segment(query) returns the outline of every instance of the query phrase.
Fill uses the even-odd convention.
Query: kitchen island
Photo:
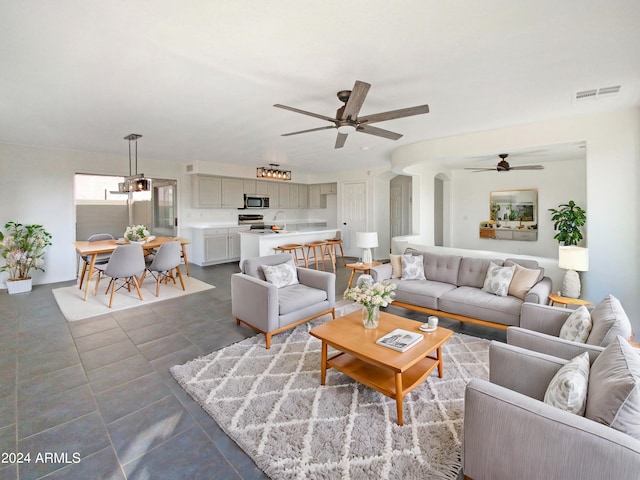
[[[240,232],[240,266],[246,258],[270,255],[275,253],[273,249],[281,245],[293,243],[302,244],[314,241],[324,240],[337,237],[338,228],[316,227],[303,227],[297,230],[281,230],[277,231],[263,230],[250,230]]]

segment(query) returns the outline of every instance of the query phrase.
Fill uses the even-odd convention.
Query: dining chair
[[[145,271],[145,264],[143,250],[141,245],[136,243],[121,245],[115,248],[108,263],[96,266],[98,273],[94,295],[97,294],[98,288],[102,273],[112,278],[105,292],[105,295],[111,288],[111,294],[109,304],[109,308],[111,308],[116,287],[117,280],[124,280],[124,283],[117,288],[119,289],[125,287],[131,292],[131,285],[134,285],[141,301],[143,300],[138,280],[136,276]]]
[[[81,257],[83,263],[82,270],[79,284],[79,288],[82,289],[82,287],[87,268],[90,263],[91,259],[91,255],[85,255]],[[112,240],[114,239],[113,235],[106,233],[92,234],[87,240],[89,242],[101,241],[106,240]],[[95,265],[106,264],[111,256],[111,253],[102,253],[97,255]]]
[[[142,277],[142,283],[148,271],[156,280],[156,298],[159,294],[160,282],[172,279],[175,285],[176,281],[173,272],[175,270],[180,281],[182,290],[186,290],[180,268],[182,250],[180,242],[176,241],[170,241],[162,244],[158,249],[153,258],[147,265]]]

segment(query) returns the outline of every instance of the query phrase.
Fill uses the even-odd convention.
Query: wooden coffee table
[[[351,378],[387,396],[396,400],[398,425],[403,425],[403,397],[423,382],[437,366],[440,379],[443,375],[442,353],[441,347],[451,337],[453,332],[440,326],[432,333],[421,332],[418,327],[424,324],[381,311],[378,329],[364,329],[360,311],[332,320],[312,329],[310,333],[322,341],[321,360],[321,385],[325,384],[327,368],[335,368]],[[376,344],[376,340],[396,328],[400,328],[423,334],[425,339],[404,352],[399,352],[384,346]],[[340,352],[328,358],[327,352],[329,345]],[[435,352],[435,356],[429,356]]]

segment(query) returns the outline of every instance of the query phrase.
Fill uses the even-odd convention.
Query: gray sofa
[[[233,274],[231,278],[232,312],[237,324],[242,323],[265,334],[265,347],[270,349],[271,336],[326,314],[331,314],[335,319],[335,274],[306,268],[296,267],[297,283],[279,288],[274,284],[267,281],[262,266],[275,266],[285,263],[293,265],[293,258],[289,253],[244,259],[241,273]]]
[[[551,279],[544,276],[542,268],[537,282],[527,293],[524,299],[509,295],[502,297],[482,290],[490,261],[500,266],[514,264],[530,269],[540,268],[535,260],[519,259],[493,260],[454,255],[440,255],[408,248],[404,254],[423,255],[425,280],[404,280],[400,278],[392,278],[392,265],[388,263],[372,268],[370,273],[375,281],[387,280],[396,284],[396,296],[393,304],[405,308],[467,322],[503,329],[519,325],[521,307],[524,302],[548,305],[548,297],[552,287]]]
[[[567,360],[509,345],[493,342],[490,348],[490,382],[473,378],[466,387],[465,396],[462,461],[465,478],[476,480],[517,479],[527,480],[548,479],[568,480],[625,479],[637,478],[640,471],[640,440],[619,430],[593,420],[544,403],[543,399],[548,385],[555,374]],[[602,353],[590,358],[592,366],[597,358]],[[587,397],[587,410],[589,408],[591,388]]]

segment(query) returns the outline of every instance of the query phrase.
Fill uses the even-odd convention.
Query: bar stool
[[[344,266],[346,267],[346,261],[344,255],[342,242],[341,238],[335,238],[331,239],[327,239],[326,241],[329,245],[331,248],[333,253],[334,259],[337,258],[337,246],[338,248],[339,246]]]
[[[298,248],[302,253],[302,258],[304,262],[305,267],[308,268],[307,256],[305,256],[304,245],[300,244],[286,244],[274,248],[274,251],[283,253],[287,252],[291,254],[295,259],[296,266],[299,262],[299,258],[297,252]]]
[[[311,249],[313,249],[313,256],[315,261],[316,271],[318,268],[318,258],[320,258],[322,265],[324,271],[325,269],[325,264],[324,260],[326,255],[328,254],[335,272],[335,261],[330,249],[328,247],[329,245],[327,241],[323,240],[321,241],[308,242],[303,246],[307,248],[307,262],[310,258]],[[318,248],[319,250],[319,256],[318,253]]]

